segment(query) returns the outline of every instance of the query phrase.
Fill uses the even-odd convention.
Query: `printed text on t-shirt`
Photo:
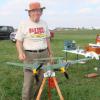
[[[39,34],[44,33],[44,28],[43,27],[39,27],[37,28],[29,28],[29,33]]]

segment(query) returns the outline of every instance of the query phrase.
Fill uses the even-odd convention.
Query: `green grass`
[[[92,69],[95,67],[98,67],[98,61],[94,60],[90,60],[92,61],[89,61],[85,64],[76,64],[71,66],[68,70],[68,71],[70,78],[69,80],[66,80],[61,73],[56,72],[57,79],[63,95],[65,99],[66,100],[100,100],[100,77],[94,78],[95,79],[90,79],[84,78],[84,75],[91,72],[96,72]],[[23,68],[11,66],[6,65],[5,62],[9,61],[18,62],[17,54],[16,51],[15,44],[13,43],[9,40],[3,40],[1,41],[0,42],[0,100],[21,100],[21,96],[23,80]],[[55,32],[55,36],[53,40],[51,41],[52,49],[54,52],[54,56],[64,56],[66,55],[62,52],[63,46],[64,39],[65,40],[75,40],[77,43],[81,48],[85,48],[85,46],[92,42],[93,43],[95,43],[96,34],[100,32],[100,30],[78,30],[76,31],[72,30],[68,30],[70,31],[65,31]],[[42,100],[47,100],[48,98],[47,92],[47,88],[46,86],[42,95]],[[52,96],[53,100],[59,100],[59,98],[55,90],[53,88],[52,92]],[[72,59],[74,60],[76,56],[72,54],[68,54],[68,59]]]

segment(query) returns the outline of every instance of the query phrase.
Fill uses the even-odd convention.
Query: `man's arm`
[[[16,46],[18,54],[18,56],[19,60],[24,61],[26,58],[25,51],[24,53],[23,46],[23,42],[18,40],[16,42]]]

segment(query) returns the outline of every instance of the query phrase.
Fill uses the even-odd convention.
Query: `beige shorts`
[[[33,64],[34,65],[36,63],[41,64],[39,63],[44,63],[45,64],[49,62],[48,60],[42,60],[42,58],[48,58],[49,57],[48,54],[48,50],[46,48],[46,50],[39,52],[33,52],[25,51],[26,57],[26,61],[25,59],[24,63],[29,64]],[[28,66],[25,66],[25,69],[30,69],[32,67]]]

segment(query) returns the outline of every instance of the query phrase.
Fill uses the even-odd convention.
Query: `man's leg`
[[[39,80],[40,81],[36,82],[35,88],[35,92],[34,96],[36,97],[39,91],[41,84],[42,84],[43,76],[44,71],[41,69],[38,71]],[[45,51],[41,52],[43,53],[38,53],[38,59],[47,58],[48,56],[48,51],[47,50]],[[43,62],[45,65],[48,61],[47,60],[43,60]]]
[[[35,89],[34,94],[34,98],[36,98],[39,91],[40,87],[42,83],[43,77],[43,73],[44,71],[43,70],[39,70],[38,73],[38,75],[39,81],[35,83],[37,84],[33,85],[35,86],[34,91]]]
[[[33,82],[33,78],[34,80],[32,71],[28,70],[29,69],[24,69],[24,80],[23,87],[22,96],[22,100],[32,100],[32,92],[33,86],[32,88]]]
[[[24,82],[23,89],[22,100],[31,100],[31,95],[30,95],[32,90],[32,86],[33,84],[34,86],[33,85],[34,88],[34,100],[35,100],[36,97],[42,82],[43,78],[43,70],[40,70],[39,73],[39,82],[35,84],[35,86],[33,83],[33,73],[27,70],[28,71],[24,71]],[[36,53],[26,52],[27,58],[25,62],[30,63],[35,62],[33,60],[35,59],[44,58],[48,57],[48,53],[47,50],[43,52],[38,54],[39,53]],[[46,60],[45,62],[47,62]]]

